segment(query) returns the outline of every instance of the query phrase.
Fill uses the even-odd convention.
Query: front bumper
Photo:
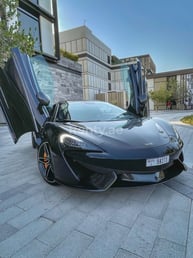
[[[65,184],[93,191],[104,191],[113,186],[134,186],[141,185],[154,184],[163,182],[180,174],[183,170],[187,170],[183,162],[183,152],[180,150],[170,157],[170,162],[166,164],[160,166],[148,168],[144,166],[145,162],[144,160],[108,160],[84,159],[79,156],[79,159],[71,156],[65,157],[60,161],[65,163],[60,166],[59,173],[55,176],[59,181]],[[65,167],[65,172],[63,168]]]

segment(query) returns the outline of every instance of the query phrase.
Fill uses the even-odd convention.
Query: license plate
[[[165,156],[156,158],[148,159],[146,161],[146,167],[158,166],[161,165],[165,164],[169,162],[169,155]]]

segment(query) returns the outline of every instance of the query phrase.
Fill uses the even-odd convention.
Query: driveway
[[[25,258],[29,257],[86,258],[127,258],[173,258],[192,258],[193,248],[193,208],[192,204],[193,194],[193,172],[192,167],[193,163],[191,155],[193,147],[193,128],[179,123],[179,118],[185,114],[170,112],[153,112],[152,116],[159,116],[171,120],[176,127],[184,141],[185,160],[189,167],[188,171],[171,180],[164,184],[139,187],[121,188],[112,188],[106,192],[98,193],[89,192],[64,186],[51,186],[44,182],[39,173],[36,162],[36,151],[31,146],[30,134],[23,135],[17,145],[13,144],[6,126],[0,126],[0,258],[11,257]]]

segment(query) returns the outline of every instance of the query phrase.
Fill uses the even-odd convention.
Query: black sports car
[[[0,103],[15,143],[21,135],[27,132],[32,132],[33,145],[37,147],[37,157],[40,173],[47,182],[51,184],[61,183],[72,186],[97,191],[103,191],[112,186],[124,186],[159,183],[176,176],[185,169],[183,162],[183,143],[175,129],[166,121],[156,118],[150,118],[148,114],[147,96],[141,70],[140,63],[130,65],[128,76],[128,81],[130,85],[130,96],[128,109],[126,110],[105,102],[93,101],[64,101],[49,107],[49,99],[41,92],[29,57],[16,49],[12,49],[12,55],[5,68],[0,70]]]

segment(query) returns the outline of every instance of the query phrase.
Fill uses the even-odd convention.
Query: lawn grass
[[[188,115],[190,116],[186,116],[181,119],[182,122],[190,125],[193,125],[193,115]]]

